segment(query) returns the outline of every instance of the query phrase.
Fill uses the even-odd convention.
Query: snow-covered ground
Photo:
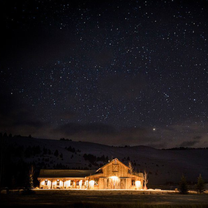
[[[68,169],[77,168],[97,169],[108,161],[96,161],[96,163],[91,163],[82,156],[85,154],[91,154],[97,157],[105,156],[110,160],[116,157],[127,165],[130,160],[135,171],[139,172],[147,171],[149,178],[149,184],[153,185],[178,183],[183,173],[189,182],[197,182],[197,177],[201,174],[204,180],[208,183],[208,149],[177,150],[160,150],[145,146],[125,147],[116,147],[86,142],[65,141],[59,140],[38,139],[25,137],[20,137],[16,138],[14,137],[8,139],[10,143],[19,146],[23,146],[26,148],[30,146],[40,146],[41,149],[46,148],[51,150],[51,154],[39,154],[29,158],[24,158],[29,162],[33,162],[37,163],[43,160],[46,168],[54,168],[54,165],[59,164],[65,165]],[[66,147],[74,148],[76,152],[68,151]],[[59,156],[55,156],[54,153],[58,149]],[[64,157],[60,157],[61,153]]]

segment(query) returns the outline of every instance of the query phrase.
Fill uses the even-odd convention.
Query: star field
[[[3,29],[5,35],[0,76],[2,86],[0,90],[2,102],[0,106],[0,131],[16,134],[31,134],[37,137],[57,139],[64,137],[80,140],[116,145],[148,145],[161,148],[166,147],[180,146],[184,144],[195,147],[203,147],[208,146],[207,128],[208,124],[208,77],[207,58],[208,54],[207,45],[207,1],[159,1],[89,1],[35,1],[13,1],[1,3],[4,10],[3,18],[4,22]]]

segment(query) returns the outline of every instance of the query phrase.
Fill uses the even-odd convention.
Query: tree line
[[[188,185],[186,179],[184,175],[182,175],[181,180],[180,179],[178,190],[179,188],[179,193],[183,194],[187,194],[188,192]],[[205,183],[201,175],[202,174],[200,174],[197,180],[197,184],[195,184],[195,188],[198,193],[203,193],[205,188]]]

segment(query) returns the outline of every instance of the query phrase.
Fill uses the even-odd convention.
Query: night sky
[[[9,0],[0,2],[3,12],[3,22],[1,29],[3,35],[1,47],[0,76],[0,131],[25,136],[31,135],[38,138],[59,139],[63,137],[77,141],[87,141],[112,145],[147,145],[158,148],[185,147],[208,147],[208,69],[207,65],[208,49],[208,0],[182,1],[171,0],[121,1],[78,1],[53,0],[47,1],[37,0],[13,1]]]

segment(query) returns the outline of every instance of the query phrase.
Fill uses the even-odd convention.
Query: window
[[[96,182],[94,182],[96,186],[97,184],[98,186],[98,179],[93,180]]]
[[[57,186],[61,185],[60,184],[60,181],[58,179],[57,181]]]
[[[119,166],[117,164],[113,164],[112,169],[113,172],[118,172],[119,170]]]
[[[48,180],[45,180],[45,185],[48,185]]]
[[[135,186],[135,180],[132,180],[132,186]]]

